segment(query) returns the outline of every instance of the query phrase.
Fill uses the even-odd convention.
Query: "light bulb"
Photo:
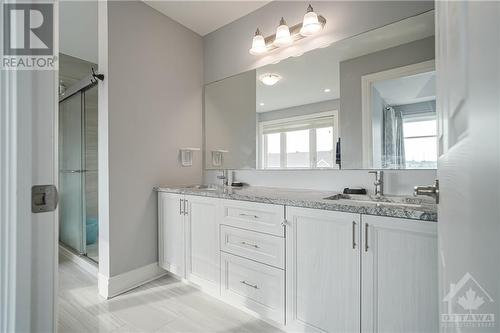
[[[279,74],[271,73],[266,73],[259,76],[259,80],[264,84],[268,86],[271,86],[277,83],[282,78]]]
[[[306,14],[304,15],[302,27],[300,30],[300,34],[303,36],[309,36],[313,35],[318,32],[321,31],[322,27],[318,19],[318,16],[314,11],[311,5],[309,5]]]
[[[250,54],[255,55],[259,55],[263,54],[267,52],[267,48],[265,42],[265,40],[261,33],[259,29],[257,29],[253,38],[252,47],[249,51]]]
[[[290,34],[289,28],[285,21],[283,17],[282,17],[280,21],[280,24],[277,29],[275,39],[273,43],[276,47],[282,47],[287,46],[293,43],[293,40]]]

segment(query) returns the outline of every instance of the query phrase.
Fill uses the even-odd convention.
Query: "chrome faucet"
[[[384,195],[384,182],[383,171],[369,171],[369,173],[371,173],[375,175],[375,182],[373,183],[375,186],[375,195],[379,197]]]
[[[217,176],[217,179],[222,180],[222,183],[223,187],[228,186],[228,170],[224,170],[219,170],[223,173],[222,174]]]

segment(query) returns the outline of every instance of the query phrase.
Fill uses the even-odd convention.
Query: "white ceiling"
[[[142,0],[148,5],[200,35],[203,36],[254,11],[270,2],[271,1],[211,1],[207,0],[203,1],[178,1]]]
[[[434,100],[436,88],[435,83],[435,71],[423,73],[390,80],[386,80],[375,83],[374,85],[386,103],[393,106],[398,105],[402,105]]]
[[[339,98],[340,94],[339,65],[341,61],[357,57],[434,35],[434,12],[429,12],[407,19],[337,42],[326,48],[310,51],[299,57],[286,59],[278,63],[265,66],[257,69],[257,112],[264,112],[281,109]],[[273,86],[266,86],[258,80],[259,75],[270,72],[280,74],[283,78]],[[331,92],[324,92],[327,87]]]

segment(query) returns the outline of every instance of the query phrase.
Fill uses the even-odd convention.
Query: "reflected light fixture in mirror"
[[[318,15],[314,12],[313,7],[309,4],[306,14],[304,16],[303,20],[302,27],[300,30],[300,34],[303,36],[311,36],[322,30],[322,26],[319,21],[318,19]]]
[[[283,17],[282,17],[280,21],[279,25],[276,31],[276,37],[273,43],[273,45],[277,46],[278,47],[283,47],[291,45],[293,42],[288,25],[287,24]]]
[[[264,37],[262,35],[259,29],[257,27],[254,38],[253,37],[252,48],[248,51],[253,55],[259,55],[263,54],[267,52],[267,49]]]
[[[278,74],[274,73],[266,73],[259,76],[259,80],[264,84],[268,86],[272,86],[276,84],[277,82],[281,80],[282,77]]]

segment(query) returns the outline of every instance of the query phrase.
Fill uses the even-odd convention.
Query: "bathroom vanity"
[[[158,192],[159,228],[159,265],[171,273],[205,292],[289,332],[430,332],[438,330],[437,224],[436,206],[428,201],[393,197],[384,202],[374,197],[344,197],[330,192],[254,187],[235,189],[230,188],[164,187],[155,187]]]

